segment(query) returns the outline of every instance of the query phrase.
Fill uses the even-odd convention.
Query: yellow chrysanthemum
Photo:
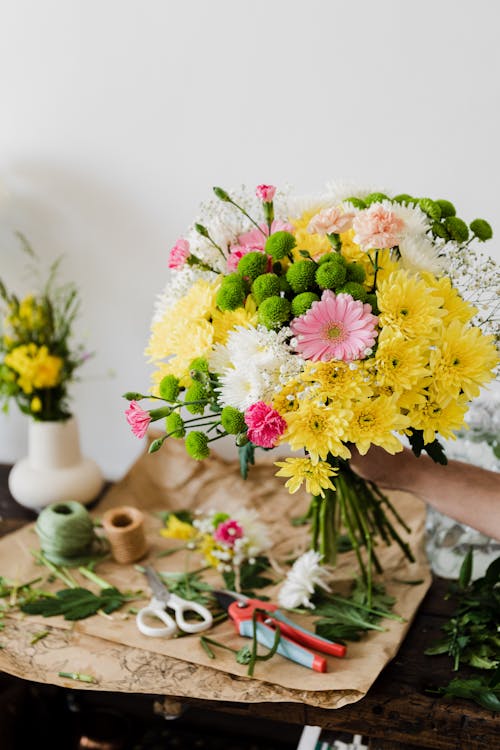
[[[402,451],[403,447],[399,439],[393,435],[393,431],[401,431],[408,427],[410,423],[407,417],[401,414],[397,402],[397,396],[380,396],[373,399],[362,400],[352,405],[352,416],[348,431],[347,439],[355,444],[361,454],[365,455],[372,444],[382,447],[388,452],[392,454]]]
[[[453,320],[448,327],[441,327],[440,335],[435,348],[430,354],[430,364],[433,376],[433,385],[442,395],[456,398],[462,390],[468,400],[479,395],[481,386],[493,379],[494,375],[492,370],[498,363],[499,359],[492,335],[484,335],[478,327],[470,327],[457,320]]]
[[[350,458],[350,452],[343,442],[351,413],[345,409],[329,407],[315,400],[304,400],[300,400],[300,405],[298,409],[285,415],[288,428],[282,440],[288,442],[292,450],[306,449],[314,461],[318,459],[325,460],[328,454],[344,458]]]
[[[412,338],[422,337],[427,339],[434,334],[442,318],[446,313],[442,308],[443,299],[432,293],[432,287],[428,286],[424,281],[404,270],[400,270],[392,273],[378,285],[377,300],[380,312],[379,321],[382,327],[388,326],[402,333],[405,337]]]
[[[317,234],[310,234],[307,230],[308,225],[312,218],[315,216],[319,209],[318,208],[303,212],[301,217],[289,220],[293,226],[295,238],[297,243],[293,253],[296,260],[303,260],[298,250],[307,250],[313,258],[319,257],[325,253],[331,251],[331,246],[329,241],[326,236]]]
[[[328,462],[322,461],[313,461],[309,458],[288,458],[281,462],[275,462],[276,466],[281,467],[276,476],[289,478],[285,484],[291,495],[298,491],[305,481],[305,484],[307,493],[317,496],[325,497],[324,489],[335,490],[330,478],[338,473]]]
[[[196,281],[184,296],[177,302],[175,306],[166,313],[169,318],[175,317],[179,317],[185,320],[203,318],[207,319],[211,318],[216,309],[216,296],[222,280],[218,278],[213,282],[209,282],[203,279]]]
[[[372,372],[377,385],[384,387],[388,386],[395,391],[408,390],[414,387],[420,379],[430,374],[427,366],[428,360],[427,350],[416,341],[406,339],[400,332],[390,328],[383,328],[378,338],[377,350],[374,358],[366,361],[366,368]]]
[[[297,410],[299,407],[299,397],[304,389],[304,383],[299,379],[292,379],[286,383],[282,389],[274,396],[272,404],[275,409],[284,417],[289,412]]]
[[[478,311],[474,306],[462,299],[458,291],[453,287],[450,279],[445,276],[437,278],[431,273],[426,272],[421,274],[423,278],[432,288],[432,293],[443,300],[442,305],[447,314],[442,318],[443,325],[448,325],[451,321],[456,319],[464,323],[468,323]]]
[[[411,426],[417,430],[422,430],[424,443],[432,443],[438,433],[446,439],[455,439],[454,431],[461,429],[464,425],[464,417],[468,407],[465,399],[458,399],[448,396],[444,397],[432,388],[425,395],[419,394],[414,403],[407,413]]]
[[[239,308],[235,310],[221,311],[217,309],[213,314],[212,318],[212,322],[214,329],[214,343],[226,344],[229,332],[237,326],[248,327],[255,327],[258,321],[257,308],[254,300],[249,294],[244,308]]]
[[[165,526],[166,527],[160,530],[160,534],[164,537],[187,541],[194,538],[197,533],[196,529],[189,523],[181,521],[178,517],[171,513],[168,518]]]
[[[307,383],[316,383],[318,392],[322,399],[328,399],[346,407],[352,399],[366,398],[373,394],[362,367],[351,369],[347,363],[340,361],[331,361],[329,362],[311,362],[307,364],[301,378]]]
[[[207,564],[212,567],[217,568],[220,566],[221,561],[213,552],[220,549],[211,534],[204,534],[199,542],[197,549],[203,556]]]
[[[50,354],[46,346],[39,347],[33,343],[18,346],[6,355],[4,360],[5,364],[18,374],[18,384],[25,394],[29,395],[36,389],[42,389],[55,387],[59,383],[63,364],[63,359]]]

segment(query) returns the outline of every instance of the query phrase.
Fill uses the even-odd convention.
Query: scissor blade
[[[170,598],[171,595],[168,589],[156,571],[151,566],[147,566],[144,571],[151,589],[155,598],[166,604]]]
[[[230,605],[234,602],[238,600],[237,597],[227,592],[215,590],[213,594],[221,607],[222,608],[227,611]]]

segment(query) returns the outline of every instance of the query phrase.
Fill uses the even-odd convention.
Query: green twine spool
[[[85,564],[100,554],[99,549],[102,543],[95,533],[93,521],[85,507],[81,503],[74,501],[68,501],[63,503],[55,503],[48,506],[40,513],[35,528],[40,540],[42,550],[47,559],[57,565],[76,566]]]

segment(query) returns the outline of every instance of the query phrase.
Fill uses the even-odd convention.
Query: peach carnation
[[[339,234],[347,231],[351,229],[354,217],[354,213],[348,212],[343,212],[341,208],[334,206],[335,207],[326,208],[315,215],[308,224],[307,231],[311,234],[327,235],[328,234]]]
[[[402,238],[405,225],[404,221],[392,211],[379,203],[375,203],[365,210],[357,214],[353,222],[353,226],[355,233],[354,240],[363,250],[392,248],[397,245]]]

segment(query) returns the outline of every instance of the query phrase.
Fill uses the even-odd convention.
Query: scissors
[[[199,603],[186,600],[169,591],[156,571],[148,565],[144,571],[153,594],[151,601],[148,605],[139,610],[136,617],[137,627],[142,634],[151,637],[170,637],[179,630],[188,633],[198,633],[211,627],[213,620],[211,612],[205,607]],[[153,627],[146,622],[148,617],[156,618],[164,622],[164,627]],[[193,612],[203,619],[188,622],[184,616],[189,612]],[[174,611],[174,618],[166,612],[167,608]]]
[[[233,622],[238,633],[244,637],[253,637],[253,612],[257,609],[256,624],[256,637],[257,641],[268,648],[272,647],[277,626],[280,628],[281,636],[277,652],[286,658],[312,670],[319,672],[327,672],[327,660],[310,649],[338,657],[344,657],[346,652],[345,646],[321,637],[301,627],[286,617],[274,603],[250,598],[233,592],[223,591],[213,591],[215,596],[222,608],[226,610]]]

